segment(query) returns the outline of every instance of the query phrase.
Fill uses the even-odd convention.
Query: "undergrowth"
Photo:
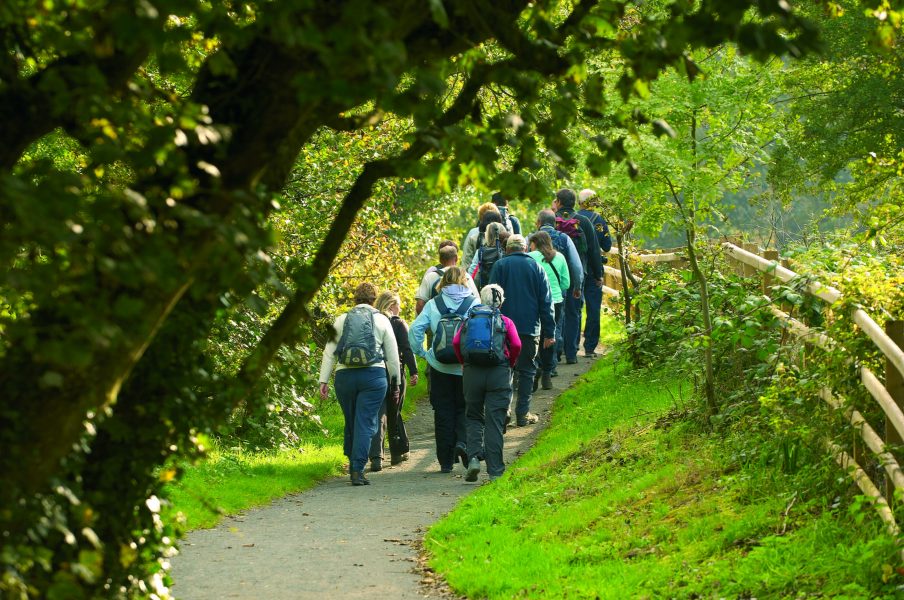
[[[750,457],[741,431],[718,435],[705,432],[685,409],[687,384],[674,380],[672,373],[652,370],[633,372],[611,355],[599,361],[584,379],[557,400],[552,424],[536,444],[501,480],[481,488],[430,530],[425,543],[433,565],[456,591],[472,598],[553,597],[623,598],[630,597],[893,597],[902,591],[895,545],[862,499],[855,497],[842,471],[829,472],[821,465],[786,474],[765,454]]]

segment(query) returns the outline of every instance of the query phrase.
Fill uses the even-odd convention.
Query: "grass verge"
[[[738,464],[729,458],[724,439],[704,434],[680,413],[679,386],[664,373],[632,373],[609,355],[557,400],[552,423],[535,446],[498,481],[481,488],[430,529],[425,541],[432,568],[443,574],[454,590],[471,598],[555,597],[569,598],[825,597],[897,597],[902,591],[894,544],[873,514],[851,510],[818,494],[804,500],[770,467]]]
[[[165,494],[172,505],[164,517],[173,521],[181,513],[187,530],[214,527],[224,515],[231,515],[253,507],[262,505],[291,493],[297,493],[310,488],[323,479],[343,474],[346,461],[342,450],[343,418],[337,403],[333,399],[320,412],[323,426],[328,432],[299,447],[259,451],[247,451],[240,448],[224,448],[215,443],[204,458],[195,464],[184,464],[180,479],[166,487]],[[419,377],[418,385],[406,391],[406,399],[403,409],[403,418],[407,420],[414,414],[420,398],[426,396],[426,377]],[[423,363],[418,364],[423,374]]]

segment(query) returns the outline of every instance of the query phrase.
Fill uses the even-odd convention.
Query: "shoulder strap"
[[[474,303],[475,299],[472,295],[463,300],[462,302],[456,310],[456,312],[461,315],[465,315],[470,307]]]
[[[439,292],[434,299],[437,307],[441,315],[445,314],[449,312],[448,308],[442,298],[442,292]]]
[[[553,271],[559,285],[559,286],[561,290],[562,285],[561,278],[559,274],[552,261],[549,260],[544,257],[544,262],[545,262],[550,265]]]

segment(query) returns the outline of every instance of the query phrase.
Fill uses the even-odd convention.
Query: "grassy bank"
[[[834,500],[816,494],[800,498],[787,479],[767,466],[739,466],[729,458],[724,440],[703,433],[681,414],[679,386],[662,372],[631,373],[610,356],[599,361],[583,380],[557,400],[552,424],[535,446],[503,478],[478,490],[429,531],[425,544],[433,565],[456,591],[473,598],[549,597],[553,598],[698,597],[892,597],[901,592],[894,545],[871,512],[849,511],[850,499]]]
[[[189,530],[214,526],[225,515],[230,515],[255,506],[259,506],[286,495],[303,491],[310,488],[323,479],[343,474],[346,462],[342,449],[343,429],[343,418],[337,402],[332,398],[318,411],[325,433],[312,432],[310,441],[298,447],[259,451],[247,451],[241,448],[228,448],[214,443],[203,460],[196,463],[183,465],[183,472],[178,481],[168,486],[166,492],[172,504],[167,514],[171,519],[181,512]],[[418,385],[406,392],[406,401],[403,407],[403,418],[407,419],[413,415],[419,399],[426,396],[426,377],[420,377]]]

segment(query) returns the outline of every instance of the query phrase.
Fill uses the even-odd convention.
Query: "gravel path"
[[[225,519],[214,529],[192,531],[182,543],[182,553],[173,559],[174,597],[191,600],[236,598],[251,599],[352,598],[419,598],[444,596],[442,586],[425,586],[417,561],[417,546],[426,528],[454,507],[460,498],[487,482],[485,471],[474,485],[463,481],[464,470],[459,463],[452,474],[441,474],[435,459],[432,412],[426,400],[407,425],[411,441],[410,461],[368,475],[372,485],[352,488],[347,478],[333,478],[306,492],[282,498],[268,505]],[[528,449],[549,419],[553,398],[590,368],[592,360],[581,357],[576,365],[561,364],[552,390],[535,393],[531,410],[541,417],[539,425],[509,429],[505,439],[506,464],[510,465]]]

